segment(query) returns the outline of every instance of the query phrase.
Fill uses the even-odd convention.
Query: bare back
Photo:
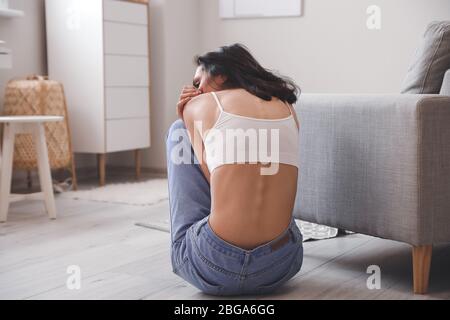
[[[210,226],[219,237],[232,244],[245,249],[251,249],[268,242],[280,235],[288,226],[290,222],[296,194],[298,170],[295,166],[280,163],[277,173],[272,175],[261,175],[261,168],[266,165],[260,164],[229,164],[218,167],[210,174],[204,162],[201,168],[210,182],[212,203],[209,220]],[[266,101],[255,96],[242,89],[216,91],[217,96],[226,112],[241,116],[262,119],[281,119],[295,113],[291,107],[276,98]],[[208,130],[213,126],[219,116],[215,102],[208,97],[199,97],[193,100],[203,99],[203,103],[198,103],[199,107],[194,107],[192,112],[198,114],[204,124],[203,130]],[[204,146],[199,147],[193,146],[197,155],[204,155]],[[194,133],[192,126],[188,126],[192,137]]]

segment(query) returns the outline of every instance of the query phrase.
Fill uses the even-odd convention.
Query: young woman
[[[292,104],[296,102],[299,89],[291,80],[275,75],[261,66],[242,44],[233,44],[195,58],[197,67],[192,86],[183,88],[177,108],[180,119],[171,126],[167,140],[167,150],[172,248],[171,252],[173,271],[178,275],[205,293],[216,295],[231,295],[269,293],[281,286],[300,270],[303,259],[302,236],[294,221],[292,214],[297,187],[299,139],[298,122]]]

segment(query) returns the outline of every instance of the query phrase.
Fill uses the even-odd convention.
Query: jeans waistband
[[[209,216],[200,221],[195,225],[194,232],[197,237],[203,231],[203,235],[209,243],[217,248],[221,248],[223,253],[237,257],[251,254],[253,257],[262,256],[276,251],[284,247],[285,245],[299,241],[302,236],[297,226],[293,217],[289,225],[284,232],[274,239],[251,250],[247,250],[234,245],[222,239],[214,233],[209,224]]]

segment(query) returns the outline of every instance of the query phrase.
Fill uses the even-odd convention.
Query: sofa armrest
[[[444,76],[443,82],[442,85],[440,92],[440,95],[443,95],[450,96],[450,69],[448,70],[447,70]]]
[[[362,233],[418,245],[450,241],[450,97],[437,95],[338,95],[304,94],[296,107],[300,123],[300,169],[298,191],[294,214],[297,218]]]

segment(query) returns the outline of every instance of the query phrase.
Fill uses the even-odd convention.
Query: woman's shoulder
[[[183,114],[190,114],[192,118],[198,119],[207,118],[216,113],[214,107],[216,103],[214,98],[211,93],[203,93],[193,98],[185,105],[184,109]]]
[[[210,92],[208,93],[203,93],[198,95],[193,98],[186,104],[185,108],[189,108],[194,109],[197,111],[205,111],[210,108],[208,107],[216,104],[215,100],[212,94]]]

